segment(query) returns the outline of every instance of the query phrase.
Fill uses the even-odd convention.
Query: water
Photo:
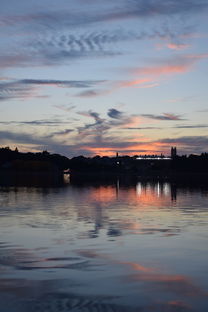
[[[0,187],[0,312],[54,311],[77,311],[91,312],[98,311],[120,312],[127,311],[160,312],[191,311],[204,312],[208,310],[208,239],[208,187],[192,187],[158,182],[150,183],[114,181],[110,183],[57,183],[45,184],[41,178],[41,182],[30,183],[30,187],[8,184]]]

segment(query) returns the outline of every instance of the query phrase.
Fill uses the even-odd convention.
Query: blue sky
[[[117,151],[121,154],[169,153],[170,146],[176,145],[180,154],[199,153],[208,151],[208,124],[207,91],[208,51],[207,47],[208,31],[208,0],[126,0],[108,1],[92,0],[28,1],[0,0],[1,7],[0,14],[1,39],[0,60],[0,146],[18,147],[22,151],[36,151],[47,150],[54,153],[60,153],[70,157],[80,155],[90,156],[98,154],[103,155],[114,155]]]

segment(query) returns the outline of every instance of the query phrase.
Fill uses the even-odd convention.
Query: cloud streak
[[[162,115],[146,114],[142,114],[141,116],[145,117],[145,118],[158,120],[165,121],[172,121],[183,120],[185,119],[181,118],[181,116],[176,114],[170,113],[165,113]]]
[[[67,135],[72,133],[74,130],[72,129],[66,129],[62,131],[58,131],[54,132],[46,137],[50,138],[55,137],[60,137],[58,136],[62,137],[67,136]]]
[[[193,65],[199,61],[208,58],[208,54],[189,54],[185,55],[181,55],[167,59],[161,60],[152,60],[153,64],[152,66],[143,67],[139,67],[127,70],[131,73],[140,77],[139,79],[133,80],[129,84],[129,86],[137,84],[137,81],[143,81],[143,78],[145,83],[145,79],[149,82],[155,83],[156,81],[154,80],[170,75],[182,74],[187,72],[192,69]],[[153,63],[157,63],[157,65],[156,65]]]
[[[0,137],[1,141],[6,142],[8,141],[11,142],[19,143],[34,144],[46,145],[50,144],[47,139],[33,135],[25,133],[21,133],[8,131],[0,131]]]
[[[44,12],[38,12],[25,15],[10,15],[2,17],[0,26],[6,26],[10,27],[14,25],[30,23],[38,24],[42,27],[53,28],[57,25],[74,27],[88,25],[94,23],[106,22],[114,20],[120,20],[132,18],[151,18],[155,16],[171,16],[183,14],[194,14],[202,12],[207,9],[207,1],[203,0],[183,0],[183,2],[179,0],[166,0],[168,1],[159,0],[156,2],[149,0],[127,0],[123,1],[119,1],[119,5],[111,5],[110,7],[108,1],[101,12],[94,6],[92,11],[88,11],[91,13],[86,14],[86,7],[83,5],[83,9],[79,9],[79,13],[74,13],[77,11],[60,11],[60,9],[56,9],[56,11],[49,10]],[[88,9],[90,4],[88,1]]]
[[[161,139],[160,142],[163,143],[177,144],[181,146],[188,146],[193,149],[194,153],[197,149],[197,153],[199,149],[203,150],[207,148],[206,147],[208,143],[208,136],[183,136],[181,137],[175,138],[171,138]]]
[[[194,64],[200,61],[208,58],[208,54],[197,54],[181,55],[167,59],[161,60],[152,60],[153,65],[145,67],[137,67],[123,70],[123,72],[132,74],[137,76],[138,78],[127,81],[120,81],[112,83],[108,89],[104,90],[89,90],[81,92],[76,96],[85,97],[92,97],[105,95],[113,92],[122,88],[134,87],[141,88],[151,88],[156,87],[160,84],[158,81],[167,76],[179,74],[183,74],[191,70]],[[157,63],[157,65],[154,64]]]
[[[88,81],[90,80],[82,81],[64,80],[49,80],[39,79],[41,80],[35,79],[25,79],[17,81],[18,84],[27,85],[34,85],[49,86],[53,86],[69,88],[89,88],[95,85],[96,84],[104,82],[105,81]]]
[[[157,130],[162,128],[159,127],[129,127],[124,129],[133,130],[156,130],[157,128]]]
[[[60,110],[67,112],[71,112],[76,106],[72,105],[63,105],[59,104],[61,105],[54,105],[54,107]]]
[[[14,121],[16,120],[8,121],[0,121],[0,124],[5,125],[25,125],[30,126],[28,125],[35,126],[55,126],[60,125],[69,124],[69,121],[66,121],[58,119],[41,119],[43,120],[39,120],[23,121]]]
[[[172,128],[183,129],[197,129],[200,128],[198,129],[203,128],[208,128],[208,125],[200,124],[202,125],[198,124],[200,125],[178,125]]]
[[[54,80],[34,79],[24,79],[20,80],[0,81],[0,101],[2,101],[10,99],[15,99],[17,98],[22,99],[30,97],[39,97],[39,96],[36,92],[38,88],[46,86],[66,88],[76,88],[80,89],[87,88],[91,88],[91,87],[104,82],[105,81],[95,81],[85,80],[81,81],[65,80]]]

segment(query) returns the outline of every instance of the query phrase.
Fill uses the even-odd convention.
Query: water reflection
[[[125,179],[106,181],[90,181],[66,180],[62,177],[57,184],[52,180],[46,185],[36,179],[29,184],[8,184],[0,187],[0,270],[2,278],[0,282],[0,303],[2,310],[10,312],[45,311],[148,311],[192,311],[203,312],[207,310],[208,281],[206,276],[207,264],[208,187],[204,185],[184,185],[158,181],[146,182],[130,181]]]

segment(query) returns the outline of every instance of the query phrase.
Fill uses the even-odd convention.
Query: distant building
[[[171,147],[171,157],[172,159],[177,156],[177,151],[176,147]]]

